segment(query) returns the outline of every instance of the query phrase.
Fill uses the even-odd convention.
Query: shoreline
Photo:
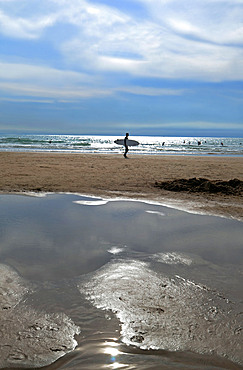
[[[141,152],[143,153],[132,152],[132,149],[129,149],[128,155],[132,157],[151,157],[149,156],[156,157],[192,157],[199,158],[197,157],[216,158],[236,158],[243,159],[243,154],[219,153],[209,152],[205,153],[187,153],[182,151],[180,152],[169,152],[157,153],[153,152],[151,153]],[[24,149],[18,150],[0,149],[0,153],[30,154],[37,154],[58,155],[62,154],[67,155],[79,155],[110,156],[119,156],[119,157],[123,155],[124,150],[122,149],[118,152],[113,152],[108,150],[107,152],[102,152],[98,153],[97,151],[83,152],[75,150],[38,150],[28,149],[22,150]]]
[[[130,154],[126,161],[121,154],[99,154],[22,152],[0,152],[0,166],[1,170],[0,187],[1,193],[74,193],[82,195],[98,197],[106,199],[134,199],[144,201],[152,201],[167,206],[196,213],[216,215],[243,221],[243,198],[241,194],[236,195],[219,193],[203,193],[187,191],[169,191],[155,187],[156,182],[195,178],[205,178],[212,181],[218,180],[225,181],[236,179],[243,181],[243,157],[224,157],[208,156],[156,155]]]

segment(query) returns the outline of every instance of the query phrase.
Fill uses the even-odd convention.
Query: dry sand
[[[129,159],[124,159],[122,155],[43,153],[30,153],[0,152],[0,167],[1,171],[0,182],[0,192],[70,192],[109,198],[129,198],[153,200],[165,205],[196,212],[212,214],[235,218],[243,222],[243,194],[241,190],[234,192],[234,188],[227,194],[219,189],[215,193],[215,187],[210,186],[197,192],[194,185],[184,190],[177,186],[176,192],[163,189],[154,184],[168,181],[195,178],[205,178],[210,180],[207,184],[211,185],[210,181],[228,181],[234,179],[243,180],[243,157],[220,157],[162,156],[130,155]],[[178,181],[179,186],[182,181]]]

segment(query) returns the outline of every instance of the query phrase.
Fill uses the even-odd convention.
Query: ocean
[[[109,153],[119,154],[123,151],[123,147],[115,144],[114,140],[123,138],[123,136],[77,135],[0,135],[0,151],[16,151],[53,152],[82,153],[98,153],[111,154]],[[207,137],[175,137],[141,136],[131,136],[128,138],[136,140],[140,143],[138,146],[129,148],[129,154],[160,155],[200,155],[233,156],[243,156],[243,138]]]

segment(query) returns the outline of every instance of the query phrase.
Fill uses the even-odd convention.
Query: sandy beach
[[[211,157],[132,155],[126,160],[122,155],[0,152],[0,190],[2,194],[0,213],[2,232],[1,236],[0,293],[1,325],[5,334],[0,345],[0,368],[20,367],[73,368],[100,368],[114,357],[108,346],[119,349],[118,364],[132,363],[132,368],[152,368],[162,368],[166,361],[170,369],[191,367],[237,369],[242,368],[242,322],[240,317],[242,297],[241,281],[242,273],[242,231],[241,222],[218,217],[205,217],[178,211],[173,208],[243,220],[243,174],[242,157]],[[108,202],[101,206],[93,199],[81,198],[75,194],[90,195],[105,198],[137,199],[155,202],[172,208],[137,202]],[[45,197],[15,196],[15,194],[41,193],[55,193]],[[156,356],[151,356],[151,350],[156,350]]]
[[[0,166],[1,170],[0,187],[0,192],[71,192],[108,198],[115,197],[153,200],[172,207],[203,213],[213,214],[243,220],[243,199],[242,192],[243,170],[243,158],[239,157],[159,156],[130,155],[129,159],[125,160],[122,155],[84,154],[0,152]],[[229,192],[221,187],[216,190],[212,183],[219,181],[229,181],[234,179],[240,180],[240,191],[235,191],[235,182]],[[207,186],[199,190],[192,184],[185,189],[180,186],[181,182],[194,178],[203,178],[208,180]],[[160,186],[162,182],[169,182],[177,180],[176,191],[167,190]]]

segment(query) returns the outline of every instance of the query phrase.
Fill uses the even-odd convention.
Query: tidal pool
[[[91,369],[176,369],[238,369],[243,365],[242,336],[242,281],[243,231],[241,222],[212,216],[196,215],[158,205],[135,201],[109,201],[69,194],[49,194],[43,197],[16,195],[0,195],[0,306],[1,312],[0,323],[1,342],[0,347],[0,368]]]

